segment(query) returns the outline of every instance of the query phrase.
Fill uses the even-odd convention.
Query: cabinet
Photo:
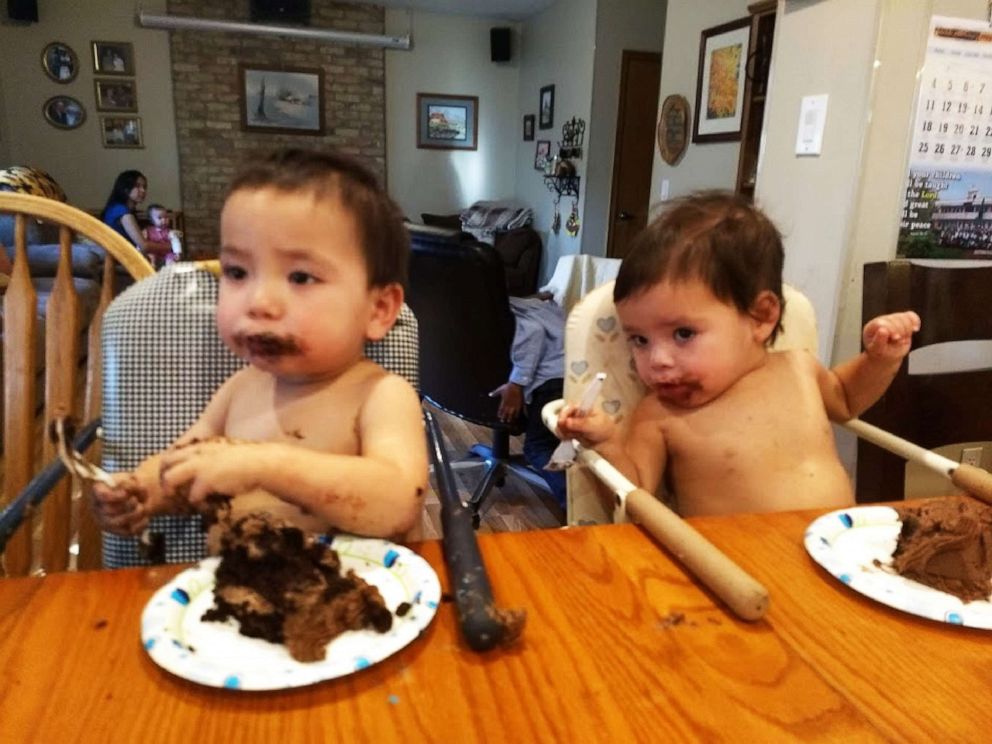
[[[771,59],[775,22],[776,0],[765,0],[747,6],[752,16],[742,119],[742,133],[735,192],[749,198],[753,198],[758,165]]]

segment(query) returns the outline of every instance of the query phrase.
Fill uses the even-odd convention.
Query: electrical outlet
[[[961,458],[961,463],[978,467],[982,467],[982,459],[983,447],[978,446],[976,447],[967,447],[963,448]]]

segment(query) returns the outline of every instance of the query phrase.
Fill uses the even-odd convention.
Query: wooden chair
[[[100,411],[100,331],[102,314],[112,297],[118,263],[135,280],[154,274],[151,266],[129,242],[97,219],[74,207],[45,198],[17,193],[0,193],[0,214],[15,215],[14,264],[3,296],[3,406],[3,506],[13,501],[36,474],[37,464],[54,460],[55,452],[45,433],[52,418],[58,413],[89,421]],[[29,516],[8,543],[2,558],[6,575],[21,576],[33,570],[58,571],[68,568],[73,524],[70,480],[62,477],[43,505],[40,555],[35,552],[34,520]],[[45,310],[43,359],[38,360],[36,350],[39,316],[38,297],[28,264],[27,225],[32,218],[59,225],[60,252],[56,276]],[[80,353],[81,320],[79,302],[71,270],[72,243],[77,234],[105,249],[101,294],[96,312],[88,330],[86,355]],[[99,566],[99,536],[84,508],[78,516],[79,568]],[[38,373],[44,369],[43,396],[38,396]],[[86,367],[81,372],[79,362],[85,355]]]
[[[883,313],[911,309],[921,315],[922,328],[914,337],[910,356],[881,400],[860,418],[921,446],[960,462],[964,447],[978,445],[989,451],[992,437],[992,352],[983,342],[992,343],[992,316],[985,307],[992,290],[992,266],[979,266],[971,262],[957,262],[950,266],[899,260],[866,264],[864,268],[863,321]],[[949,493],[953,488],[945,480],[926,475],[925,470],[862,440],[858,440],[857,501],[872,502]],[[967,342],[952,348],[948,342]],[[984,467],[989,461],[972,463]]]

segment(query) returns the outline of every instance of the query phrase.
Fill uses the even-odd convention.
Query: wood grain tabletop
[[[55,574],[40,578],[0,579],[0,723],[3,741],[219,742],[224,741],[474,742],[797,741],[978,741],[992,728],[992,659],[988,632],[944,625],[892,610],[850,590],[811,562],[801,540],[815,512],[691,519],[699,530],[770,589],[772,600],[767,617],[756,623],[739,622],[726,612],[635,525],[614,525],[479,536],[498,604],[528,610],[523,638],[514,646],[477,655],[460,640],[454,603],[443,602],[426,633],[397,654],[360,672],[304,688],[253,693],[203,687],[161,670],[144,651],[139,640],[141,612],[154,591],[184,567]],[[438,541],[413,545],[448,585]]]

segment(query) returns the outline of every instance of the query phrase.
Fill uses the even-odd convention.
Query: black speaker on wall
[[[311,4],[310,0],[250,0],[250,22],[272,22],[297,25],[309,25],[310,20]]]
[[[7,15],[10,20],[26,23],[34,22],[38,22],[38,15],[37,0],[7,0]]]
[[[505,62],[511,60],[511,29],[507,27],[496,27],[490,29],[491,53],[491,61],[496,62]]]

